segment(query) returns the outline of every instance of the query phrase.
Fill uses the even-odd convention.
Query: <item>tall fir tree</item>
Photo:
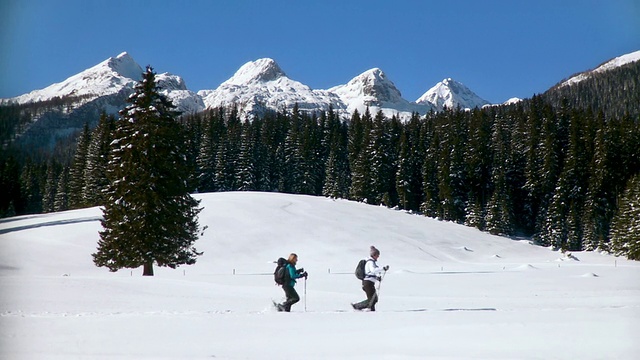
[[[140,82],[136,84],[134,93],[129,98],[129,105],[119,113],[121,117],[116,123],[115,138],[112,144],[108,165],[109,197],[104,206],[104,220],[97,251],[93,256],[95,265],[107,267],[111,272],[123,268],[135,268],[143,266],[143,276],[153,276],[153,264],[174,268],[184,264],[194,264],[199,253],[194,246],[199,230],[197,216],[200,211],[199,203],[188,194],[187,183],[189,177],[185,151],[183,147],[186,142],[184,129],[176,120],[177,114],[172,103],[159,93],[153,69],[148,66]]]
[[[85,206],[92,206],[103,205],[106,201],[106,192],[109,182],[107,175],[107,168],[109,160],[110,146],[113,139],[113,135],[116,120],[114,116],[103,113],[100,117],[99,122],[97,126],[92,133],[90,142],[87,151],[82,194],[82,201]]]
[[[439,133],[435,130],[436,124],[436,115],[430,113],[426,118],[425,123],[421,132],[421,141],[425,147],[423,166],[421,170],[423,187],[424,193],[420,208],[425,215],[431,217],[438,217],[440,212],[439,191],[437,174],[440,163],[439,155],[440,151],[440,138]]]
[[[393,197],[391,195],[391,189],[395,187],[395,176],[392,151],[391,133],[388,120],[386,119],[381,110],[379,110],[374,118],[372,127],[370,132],[369,143],[365,151],[367,156],[370,160],[370,177],[371,181],[369,185],[371,190],[371,195],[369,199],[369,203],[374,204],[383,204],[387,206],[395,206]]]
[[[255,148],[254,137],[252,132],[253,128],[250,122],[245,122],[242,127],[242,131],[238,164],[236,171],[236,179],[235,183],[238,184],[238,190],[243,191],[251,191],[256,189],[255,162]]]
[[[69,181],[68,185],[69,189],[68,198],[68,204],[70,208],[79,208],[86,205],[82,195],[85,184],[85,178],[84,174],[87,163],[87,157],[89,145],[91,141],[91,134],[88,123],[86,122],[82,132],[77,139],[77,144],[72,164],[69,173]]]
[[[611,172],[608,153],[610,145],[608,139],[608,132],[605,123],[604,114],[601,112],[597,117],[592,159],[589,166],[589,181],[585,203],[585,209],[582,220],[583,248],[589,251],[599,249],[604,250],[608,250],[608,241],[609,225],[612,215],[612,206],[616,199],[611,197],[613,192],[610,186],[615,180],[610,178]]]
[[[58,185],[59,167],[57,163],[51,160],[47,163],[46,178],[42,201],[42,208],[45,213],[47,213],[55,211],[55,196]]]
[[[372,119],[368,107],[362,117],[352,116],[352,120],[357,120],[351,124],[350,137],[350,146],[357,155],[350,153],[351,180],[350,195],[350,199],[357,201],[362,201],[370,204],[374,204],[374,196],[371,185],[372,181],[371,167],[371,155],[368,151],[368,145],[371,140]]]
[[[22,170],[20,177],[20,193],[23,194],[23,212],[28,214],[33,213],[38,213],[42,212],[42,188],[40,185],[40,180],[42,177],[42,166],[39,166],[28,159]]]
[[[198,154],[196,158],[196,164],[197,192],[209,192],[215,190],[215,180],[216,154],[215,141],[217,140],[215,132],[215,119],[211,112],[205,115],[205,117]]]
[[[70,198],[69,189],[69,168],[64,168],[61,172],[58,181],[56,189],[54,204],[54,211],[64,211],[69,209],[69,196]]]
[[[348,157],[348,132],[346,123],[338,123],[332,130],[331,139],[329,145],[329,152],[325,170],[325,178],[322,195],[334,198],[348,198],[349,194],[350,177],[350,173]]]
[[[486,207],[486,213],[485,222],[487,231],[493,234],[510,235],[514,232],[513,209],[513,205],[511,189],[509,185],[509,172],[512,166],[510,133],[508,128],[510,119],[506,119],[502,116],[498,115],[495,120],[492,135],[492,177],[493,191]]]
[[[491,119],[485,111],[475,109],[472,113],[469,119],[469,136],[465,150],[465,158],[467,170],[467,182],[469,190],[465,224],[483,230],[485,229],[485,208],[490,195],[491,173]]]
[[[625,256],[632,260],[640,260],[640,174],[636,174],[629,182],[619,201],[620,204],[617,212],[613,219],[611,226],[611,251],[618,256]]]
[[[533,237],[537,243],[544,246],[548,246],[552,245],[551,238],[547,236],[550,230],[548,218],[549,216],[548,212],[552,204],[557,182],[562,168],[562,158],[561,153],[563,149],[560,146],[562,135],[561,133],[565,127],[558,125],[563,122],[559,120],[555,111],[543,112],[540,142],[536,148],[533,143],[531,151],[536,152],[541,159],[539,167],[532,169],[532,173],[528,173],[528,187],[537,191],[530,193],[538,199],[535,230]],[[562,230],[558,228],[553,230],[554,237],[561,236]],[[533,152],[530,156],[537,156]]]

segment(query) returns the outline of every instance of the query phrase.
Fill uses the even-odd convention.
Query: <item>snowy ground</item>
[[[204,254],[195,265],[172,270],[156,268],[156,277],[141,277],[141,268],[111,273],[92,264],[91,253],[95,251],[101,215],[99,208],[0,220],[0,359],[367,359],[636,359],[640,349],[640,263],[597,253],[573,253],[574,258],[520,241],[496,237],[462,226],[379,207],[315,197],[257,193],[222,193],[198,195],[202,200],[201,224],[209,227],[196,245]],[[392,266],[383,281],[378,312],[354,312],[348,304],[364,297],[353,271],[358,260],[366,256],[369,245],[376,245],[381,251],[380,263]],[[289,314],[274,312],[270,299],[281,300],[282,290],[272,283],[273,261],[292,252],[299,253],[299,264],[310,273],[309,280],[296,286],[303,299]]]

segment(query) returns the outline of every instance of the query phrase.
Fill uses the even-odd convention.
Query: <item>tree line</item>
[[[350,119],[342,120],[332,111],[308,114],[298,110],[273,112],[243,122],[236,108],[220,108],[180,118],[179,122],[187,132],[185,165],[188,173],[188,187],[191,192],[264,191],[314,195],[348,199],[405,210],[507,236],[531,236],[539,244],[570,251],[602,249],[640,258],[628,245],[639,240],[627,230],[640,219],[625,213],[634,209],[630,204],[640,202],[633,187],[640,169],[640,119],[629,116],[607,118],[603,113],[573,108],[566,100],[554,108],[539,95],[518,104],[471,110],[451,109],[422,116],[415,114],[407,121],[377,113],[353,113]],[[27,161],[21,165],[9,156],[0,165],[3,187],[11,191],[1,199],[3,215],[53,211],[104,204],[105,174],[116,118],[103,114],[93,132],[87,126],[79,136],[73,161],[65,165],[51,161],[41,164]]]

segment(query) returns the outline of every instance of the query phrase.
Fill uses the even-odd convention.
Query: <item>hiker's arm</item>
[[[383,267],[379,267],[374,265],[373,261],[371,261],[366,264],[365,271],[365,273],[370,276],[377,276],[381,275],[381,273],[388,270],[388,266]]]
[[[297,272],[295,268],[293,266],[289,266],[288,268],[290,277],[292,279],[297,279],[301,277],[301,274]]]

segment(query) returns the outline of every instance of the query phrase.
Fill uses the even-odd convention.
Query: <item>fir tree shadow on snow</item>
[[[8,233],[38,228],[43,227],[63,225],[73,224],[80,223],[97,221],[101,221],[103,217],[85,217],[87,218],[70,219],[53,221],[41,223],[27,225],[14,227],[5,229],[0,229],[0,235]]]

